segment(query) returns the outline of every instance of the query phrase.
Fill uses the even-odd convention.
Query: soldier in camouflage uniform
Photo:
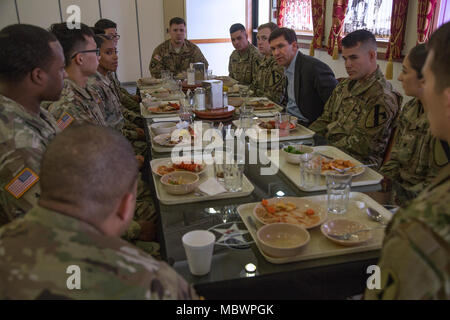
[[[65,56],[73,62],[66,65],[66,70],[69,77],[64,80],[65,85],[60,100],[50,105],[49,110],[55,117],[69,118],[64,128],[73,123],[83,124],[84,123],[102,126],[108,125],[105,119],[108,112],[98,92],[87,84],[89,75],[96,74],[99,61],[95,54],[97,45],[94,39],[94,34],[90,28],[82,23],[80,29],[69,30],[65,23],[51,25],[51,30],[56,36],[62,42]],[[136,207],[137,213],[136,218],[141,219],[146,221],[133,222],[130,228],[127,232],[125,238],[131,241],[139,237],[144,239],[153,238],[155,234],[154,227],[148,227],[153,231],[151,235],[144,234],[142,226],[154,221],[156,218],[153,202],[149,193],[149,188],[144,186],[143,182],[139,179],[139,185],[138,204]],[[74,48],[77,42],[81,43],[75,33],[81,33],[84,37],[86,50],[74,52]],[[152,246],[157,250],[152,251],[152,254],[158,255],[157,246]],[[144,141],[135,141],[143,144],[145,149],[146,144]],[[114,110],[115,106],[110,106],[108,110]],[[115,98],[108,95],[108,99]],[[81,86],[74,82],[76,80]],[[83,57],[82,54],[88,55]]]
[[[65,116],[69,116],[71,123],[79,123],[77,124],[88,123],[103,126],[107,125],[105,118],[106,116],[104,104],[96,90],[87,85],[83,88],[69,78],[65,78],[64,81],[64,86],[60,100],[54,102],[49,106],[48,111],[53,115],[55,119],[61,119]]]
[[[230,56],[228,69],[230,77],[236,80],[241,84],[246,85],[251,85],[254,77],[256,76],[256,66],[260,64],[260,60],[264,57],[259,53],[258,49],[249,42],[245,27],[241,24],[235,24],[230,27],[230,35],[233,46],[235,49]]]
[[[390,160],[382,166],[381,171],[387,178],[387,186],[392,185],[391,201],[399,206],[404,207],[422,191],[426,188],[437,175],[440,169],[449,162],[445,151],[448,147],[447,143],[434,137],[429,130],[429,122],[423,108],[421,100],[423,95],[422,75],[421,71],[425,62],[427,54],[425,44],[420,44],[412,49],[403,62],[402,71],[397,79],[402,83],[405,94],[414,98],[405,104],[398,117],[396,132]]]
[[[137,95],[133,95],[128,92],[125,88],[121,87],[119,80],[118,80],[116,72],[113,72],[107,75],[114,83],[117,87],[120,93],[120,100],[123,106],[127,109],[131,110],[139,115],[140,113],[140,105],[139,107],[140,97]],[[109,19],[99,19],[95,24],[95,29],[103,31],[104,34],[112,38],[116,46],[120,37],[117,32],[117,24]],[[141,124],[137,123],[138,127],[142,127],[142,120]]]
[[[343,40],[343,56],[346,61],[346,67],[349,77],[338,84],[324,107],[324,112],[309,128],[318,134],[324,136],[328,142],[366,164],[371,163],[381,166],[383,158],[391,133],[392,127],[400,106],[402,98],[386,80],[376,63],[376,42],[373,34],[365,30],[357,30],[347,35]]]
[[[149,300],[170,299],[198,299],[193,287],[164,262],[160,262],[119,238],[132,218],[136,188],[136,178],[138,174],[138,165],[130,145],[119,133],[106,127],[82,126],[69,128],[55,138],[48,148],[44,156],[41,179],[42,195],[38,206],[34,207],[24,219],[19,219],[0,229],[0,299],[145,299]]]
[[[271,32],[279,27],[274,23],[270,22],[259,26],[257,38],[259,52],[263,55],[263,59],[255,59],[255,64],[254,69],[255,71],[250,88],[254,93],[254,95],[259,97],[264,96],[278,104],[280,104],[284,94],[286,83],[286,79],[283,67],[277,64],[276,60],[273,58],[268,40]]]
[[[64,57],[62,49],[56,38],[44,29],[28,25],[21,24],[8,26],[0,31],[0,97],[0,226],[26,214],[37,201],[40,193],[39,179],[41,159],[48,144],[60,130],[56,121],[48,112],[40,107],[41,100],[57,100],[62,90],[64,74]],[[31,82],[31,73],[37,69],[46,74],[44,83],[40,82]],[[30,50],[22,50],[25,46]]]
[[[108,73],[113,72],[117,69],[118,61],[117,51],[113,39],[105,35],[96,35],[95,38],[97,45],[100,49],[100,57],[98,71],[93,75],[89,77],[88,84],[96,90],[100,96],[105,106],[106,121],[107,125],[121,131],[124,135],[133,144],[136,154],[142,154],[145,150],[146,146],[145,139],[145,132],[129,121],[124,119],[123,112],[124,109],[120,101],[119,94],[114,84],[108,76]]]
[[[380,172],[389,178],[392,184],[392,197],[391,201],[399,206],[404,207],[421,192],[426,188],[437,175],[440,170],[449,162],[444,148],[449,148],[447,143],[436,138],[430,133],[428,121],[422,105],[419,99],[414,98],[404,105],[400,114],[390,160],[381,167]]]
[[[381,271],[381,289],[366,289],[365,299],[435,299],[450,300],[450,163],[439,172],[439,173],[429,186],[405,209],[397,212],[387,228],[380,259],[378,265]],[[423,69],[424,83],[423,96],[424,108],[430,123],[430,130],[435,137],[450,142],[450,59],[450,23],[446,23],[433,33],[428,43],[429,52]]]
[[[197,45],[185,39],[186,35],[186,24],[184,19],[177,17],[170,19],[169,30],[170,38],[158,46],[153,52],[149,67],[151,75],[156,78],[161,78],[161,70],[169,70],[175,76],[180,73],[185,72],[189,67],[191,63],[203,62],[206,70],[208,67],[208,62]]]
[[[65,117],[69,117],[70,121],[67,125],[71,123],[88,123],[103,126],[107,125],[105,119],[106,115],[105,111],[105,107],[98,93],[92,88],[87,85],[88,77],[96,73],[98,64],[98,59],[99,51],[94,40],[94,35],[90,28],[83,24],[80,25],[80,29],[68,29],[66,23],[60,23],[51,25],[50,30],[58,39],[61,43],[64,50],[66,61],[66,71],[69,77],[64,80],[64,86],[60,100],[50,105],[48,109],[51,114],[57,119]],[[77,45],[85,48],[84,50],[74,51]]]

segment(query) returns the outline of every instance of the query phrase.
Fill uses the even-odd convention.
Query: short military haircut
[[[94,33],[95,34],[94,39],[96,43],[98,48],[100,48],[104,41],[109,40],[113,40],[112,36],[106,35],[104,30],[99,28],[94,27],[92,28],[91,28]]]
[[[357,30],[350,33],[345,36],[342,40],[342,46],[346,48],[352,48],[356,46],[360,43],[364,46],[366,46],[371,49],[376,51],[377,49],[376,39],[372,32],[366,30],[360,29],[362,30]]]
[[[282,36],[283,36],[286,41],[290,44],[297,41],[297,37],[295,31],[292,29],[283,27],[277,29],[272,32],[269,38],[269,42],[270,42]]]
[[[271,31],[272,32],[277,29],[279,28],[278,25],[272,22],[268,22],[270,23],[266,23],[261,25],[256,29],[259,31],[266,28],[269,28]]]
[[[423,75],[421,71],[425,63],[427,56],[427,49],[425,44],[419,44],[410,50],[408,57],[411,66],[417,73],[417,75],[419,79],[423,78]]]
[[[108,19],[101,19],[97,21],[94,26],[96,28],[104,30],[106,29],[113,28],[117,29],[117,24],[114,22]]]
[[[66,66],[70,65],[72,56],[76,51],[83,50],[85,47],[87,42],[85,36],[94,38],[94,34],[91,28],[81,22],[80,29],[68,29],[66,22],[51,25],[50,30],[56,37],[59,41],[63,49],[66,63]]]
[[[40,68],[44,70],[48,70],[54,57],[50,43],[57,41],[56,37],[52,34],[44,29],[39,27],[25,24],[15,24],[3,28],[0,32],[0,81],[13,82],[20,82],[28,74],[36,68]]]
[[[433,52],[433,59],[431,63],[430,67],[436,79],[436,92],[441,92],[450,86],[450,22],[443,25],[437,30],[433,33],[428,43],[428,49]]]
[[[138,174],[138,164],[131,145],[120,133],[110,128],[90,125],[75,126],[65,129],[62,133],[57,135],[49,145],[43,157],[40,174],[41,196],[42,201],[50,201],[65,204],[70,204],[82,208],[80,215],[90,219],[102,220],[111,212],[125,193],[132,193]]]
[[[245,27],[241,24],[240,23],[236,23],[231,26],[229,30],[231,34],[237,31],[243,31],[245,33],[246,31]]]
[[[169,27],[174,24],[178,25],[180,24],[184,24],[182,25],[186,26],[186,23],[184,19],[179,17],[175,17],[171,19],[169,23]]]

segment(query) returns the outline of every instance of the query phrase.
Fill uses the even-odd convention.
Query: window
[[[393,0],[349,0],[346,14],[344,22],[344,35],[359,29],[365,29],[371,31],[375,36],[378,41],[389,41],[391,22],[392,5]]]
[[[313,34],[312,8],[311,4],[311,0],[284,0],[281,5],[282,9],[284,5],[283,18],[281,22],[283,27],[294,29],[297,33],[310,35]]]
[[[450,21],[450,1],[448,0],[439,0],[438,3],[437,9],[440,10],[435,13],[437,17],[437,23],[435,29],[439,28],[441,25],[449,21]]]

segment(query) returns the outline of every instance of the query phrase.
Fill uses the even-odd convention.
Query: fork
[[[358,238],[358,237],[354,235],[362,232],[369,231],[370,231],[378,229],[383,229],[386,227],[384,226],[379,226],[381,227],[377,227],[366,229],[364,229],[353,232],[346,233],[341,235],[331,234],[327,233],[327,235],[338,240],[348,240],[352,239],[357,240]]]
[[[350,170],[355,168],[362,167],[366,167],[375,166],[375,164],[370,164],[366,165],[358,165],[350,167],[344,169],[340,169],[335,167],[331,165],[332,168],[340,173],[345,173]]]

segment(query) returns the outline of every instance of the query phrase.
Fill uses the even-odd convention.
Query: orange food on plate
[[[320,216],[312,209],[303,210],[299,209],[296,205],[290,202],[285,202],[282,200],[279,201],[270,205],[269,204],[268,200],[264,199],[261,202],[262,207],[256,208],[256,213],[261,220],[266,224],[273,223],[282,222],[295,224],[299,224],[303,225],[307,227],[312,226],[316,224],[320,221]]]
[[[331,161],[325,160],[323,160],[322,165],[322,171],[325,171],[334,170],[334,168],[340,169],[344,169],[355,166],[355,164],[348,160],[336,159],[335,159]]]
[[[162,175],[175,171],[175,168],[166,166],[164,165],[162,165],[158,167],[156,171],[157,171],[158,174]]]

